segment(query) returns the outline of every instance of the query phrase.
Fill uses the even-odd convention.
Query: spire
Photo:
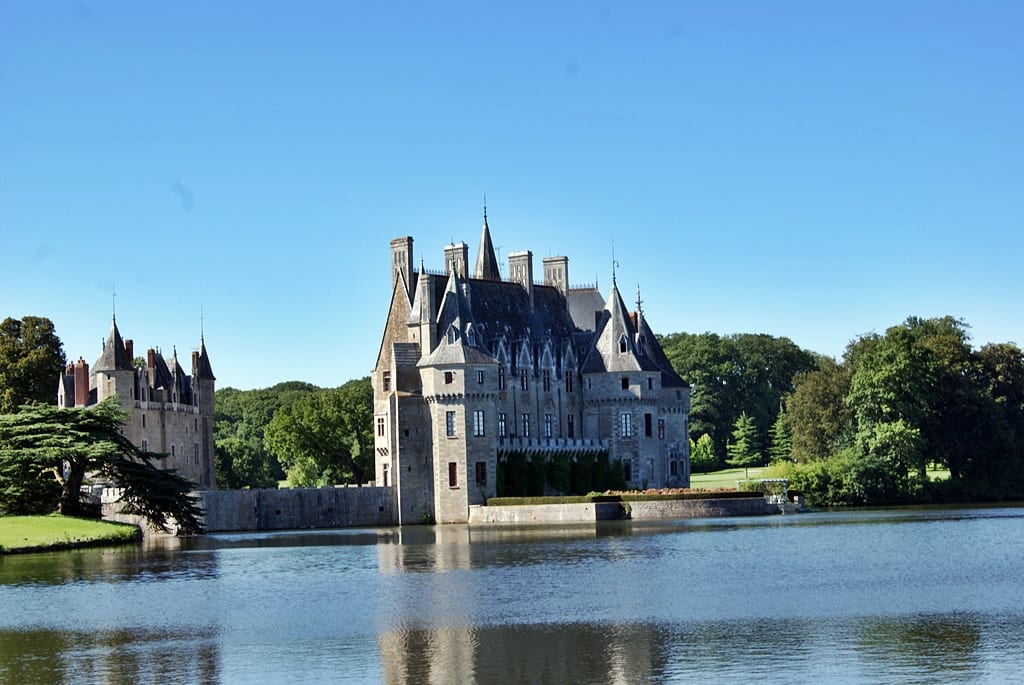
[[[500,274],[490,233],[487,219],[486,200],[485,196],[483,214],[483,221],[480,245],[474,272],[474,278],[488,280],[500,280]]]
[[[133,370],[133,361],[129,356],[125,345],[116,323],[116,318],[112,317],[112,324],[106,340],[100,357],[92,367],[96,370],[108,371],[117,370]]]

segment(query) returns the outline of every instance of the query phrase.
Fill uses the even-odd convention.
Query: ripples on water
[[[1024,583],[1024,510],[1016,508],[898,510],[648,523],[619,522],[561,528],[471,528],[456,526],[404,529],[225,535],[133,548],[90,550],[0,558],[0,681],[5,682],[564,682],[727,682],[751,678],[776,682],[1013,682],[1024,669]]]

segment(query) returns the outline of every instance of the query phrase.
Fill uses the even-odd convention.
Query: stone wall
[[[381,487],[341,487],[335,488],[232,490],[199,492],[205,513],[206,532],[254,531],[394,525],[393,510],[390,501],[390,489]]]
[[[491,507],[470,507],[469,524],[495,523],[508,524],[580,523],[623,518],[624,512],[629,511],[628,519],[637,520],[678,519],[766,515],[781,513],[780,504],[770,504],[762,497],[733,499],[673,500],[663,500],[639,502],[621,502],[501,506]]]

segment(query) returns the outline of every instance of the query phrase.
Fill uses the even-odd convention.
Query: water
[[[614,522],[558,529],[446,527],[213,536],[133,548],[90,550],[0,558],[0,682],[140,682],[632,683],[727,682],[752,678],[770,682],[921,683],[1015,682],[1024,672],[1024,508],[996,508],[895,510],[649,523]]]

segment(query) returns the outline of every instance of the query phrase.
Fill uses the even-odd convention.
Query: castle
[[[531,461],[551,459],[555,454],[601,450],[620,466],[628,488],[687,487],[690,479],[688,428],[690,386],[675,373],[647,322],[638,294],[636,311],[627,310],[613,274],[609,296],[603,299],[596,287],[569,288],[567,256],[543,258],[543,283],[534,283],[532,252],[509,253],[507,281],[500,276],[485,209],[479,250],[470,275],[468,246],[462,241],[444,247],[444,272],[415,271],[412,236],[391,240],[391,302],[372,380],[374,395],[375,474],[377,484],[391,489],[395,520],[401,524],[433,520],[439,523],[466,522],[470,507],[495,496],[500,462],[513,453],[528,455]]]
[[[215,488],[213,427],[215,380],[202,335],[198,351],[193,351],[191,361],[192,373],[188,376],[179,363],[176,351],[170,359],[165,359],[154,349],[148,349],[145,363],[135,364],[133,340],[122,339],[114,317],[100,356],[91,367],[81,358],[69,365],[59,379],[56,404],[61,407],[89,407],[115,395],[129,416],[123,431],[125,436],[141,450],[168,454],[167,458],[157,462],[162,468],[172,468],[202,489]]]

